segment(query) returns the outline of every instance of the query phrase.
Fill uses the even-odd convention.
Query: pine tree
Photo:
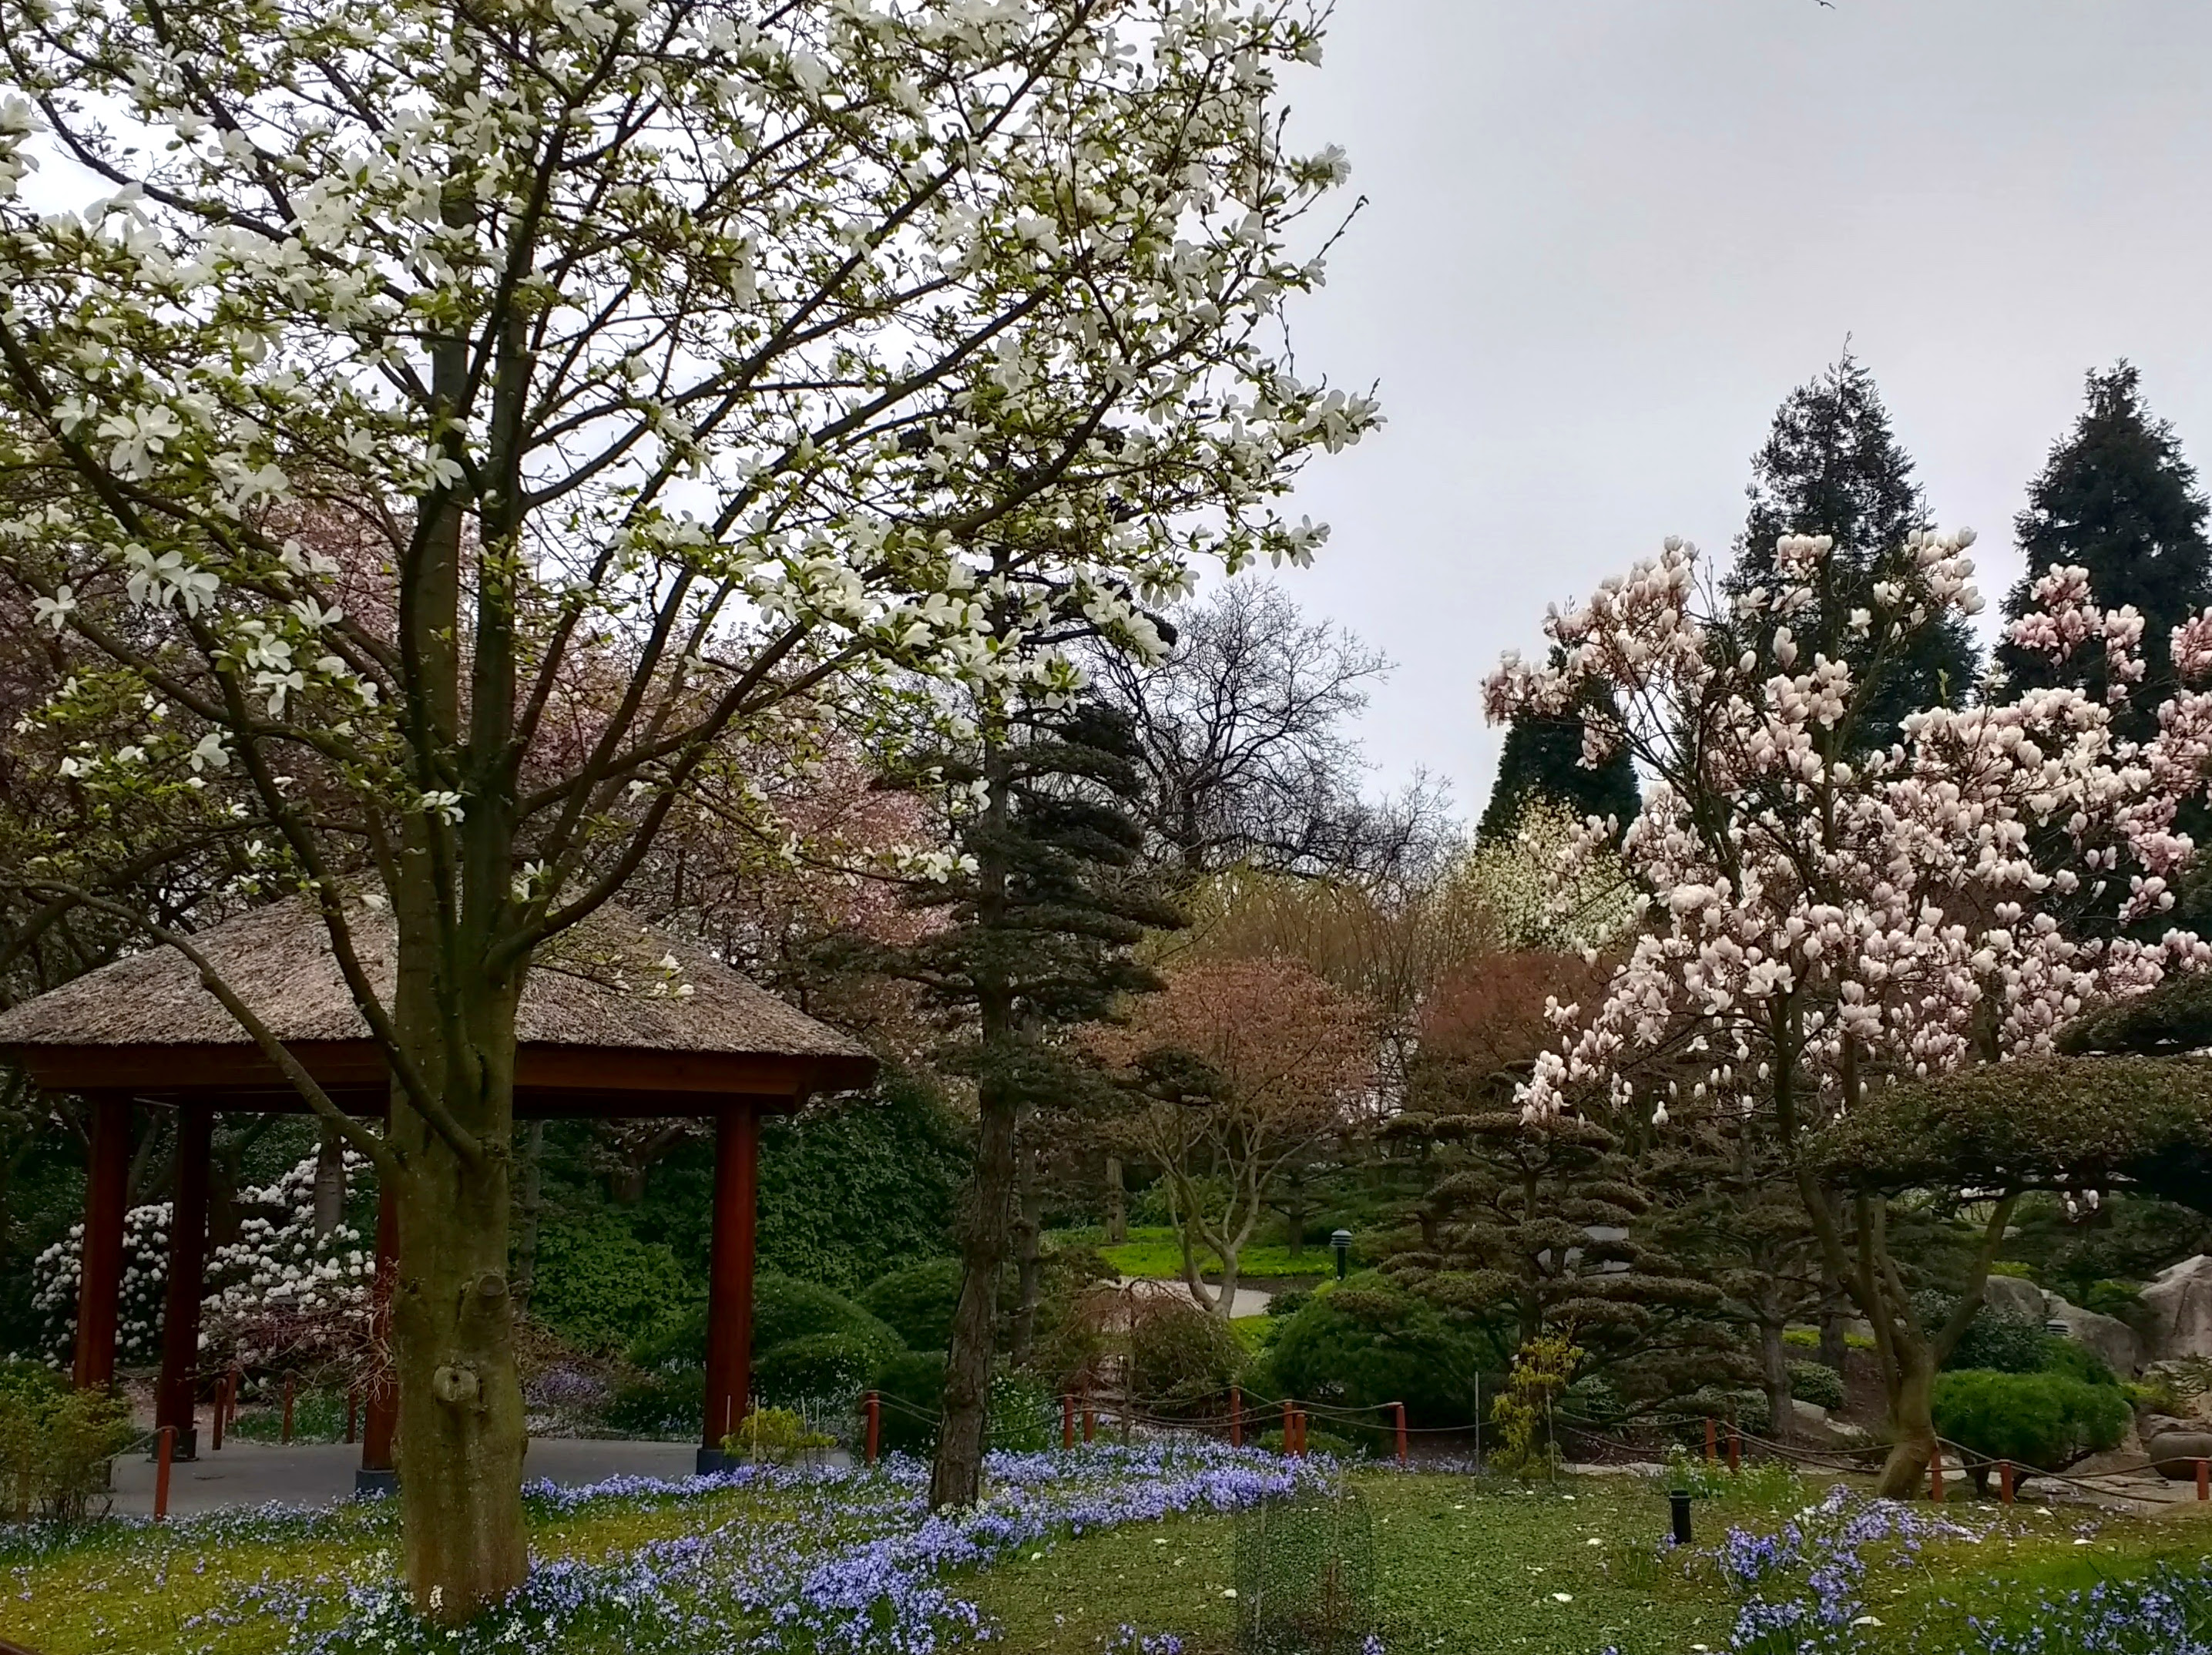
[[[1582,764],[1584,725],[1578,714],[1553,718],[1516,716],[1510,725],[1491,797],[1479,824],[1478,838],[1492,844],[1510,837],[1528,803],[1540,798],[1565,806],[1577,819],[1593,816],[1614,819],[1624,830],[1640,807],[1640,790],[1632,762],[1625,752],[1614,754],[1594,769]]]
[[[945,925],[886,964],[892,972],[921,984],[947,1025],[944,1067],[973,1079],[979,1106],[978,1147],[960,1227],[964,1283],[954,1318],[932,1506],[974,1504],[986,1437],[998,1287],[1012,1252],[1020,1121],[1041,1104],[1064,1103],[1103,1084],[1082,1053],[1060,1038],[1067,1028],[1105,1017],[1122,996],[1158,988],[1160,980],[1131,952],[1147,930],[1178,926],[1179,916],[1132,873],[1144,839],[1127,805],[1138,783],[1134,735],[1127,717],[1090,703],[1069,709],[1018,709],[986,721],[977,754],[964,761],[940,757],[932,769],[947,782],[981,784],[975,809],[956,831],[963,860],[915,891],[915,903],[944,916]]]
[[[1957,704],[1966,696],[1978,669],[1978,648],[1965,621],[1954,616],[1915,630],[1902,651],[1887,648],[1879,634],[1855,635],[1850,624],[1853,611],[1875,607],[1873,588],[1913,531],[1932,526],[1910,458],[1897,442],[1871,374],[1849,350],[1818,378],[1792,392],[1778,411],[1768,439],[1754,457],[1749,510],[1727,587],[1737,594],[1774,581],[1776,542],[1785,534],[1831,535],[1835,550],[1823,563],[1816,611],[1789,618],[1801,648],[1849,661],[1861,683],[1873,678],[1861,726],[1870,743],[1888,744],[1906,715],[1937,704]]]
[[[2015,620],[2033,606],[2033,585],[2053,563],[2083,567],[2096,601],[2108,609],[2131,604],[2145,619],[2140,653],[2147,671],[2142,689],[2117,718],[2121,734],[2141,740],[2155,728],[2154,709],[2174,689],[2170,647],[2172,630],[2212,599],[2212,546],[2205,537],[2207,503],[2170,424],[2151,417],[2142,401],[2137,368],[2124,361],[2087,377],[2087,404],[2069,435],[2055,445],[2014,527],[2027,569],[2004,601],[2005,618]],[[2007,642],[1996,649],[2013,691],[2063,683],[2101,700],[2107,684],[2102,644],[2092,640],[2060,667]]]

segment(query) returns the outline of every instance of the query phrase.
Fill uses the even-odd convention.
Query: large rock
[[[2136,1374],[2142,1360],[2142,1341],[2134,1329],[2123,1321],[2076,1306],[2055,1293],[2045,1295],[2046,1315],[2051,1323],[2063,1324],[2066,1336],[2082,1344],[2104,1360],[2119,1378],[2127,1378]]]
[[[2153,1435],[2144,1444],[2144,1451],[2159,1474],[2171,1481],[2194,1481],[2198,1461],[2212,1459],[2212,1433],[2169,1431]]]
[[[1984,1306],[1992,1313],[2003,1317],[2040,1323],[2048,1320],[2044,1291],[2025,1278],[1993,1274],[1984,1281]]]
[[[2167,1269],[2142,1290],[2141,1298],[2151,1313],[2152,1325],[2146,1357],[2152,1362],[2212,1357],[2212,1256],[2198,1255]]]

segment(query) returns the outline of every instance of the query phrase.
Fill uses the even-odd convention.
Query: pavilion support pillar
[[[76,1388],[105,1390],[113,1382],[116,1366],[131,1140],[131,1107],[128,1094],[107,1092],[91,1096],[90,1153],[88,1171],[73,1374]]]
[[[726,1459],[721,1445],[749,1410],[755,1250],[759,1117],[755,1103],[748,1098],[726,1104],[718,1117],[703,1433],[697,1463],[701,1474],[721,1469]]]
[[[371,1339],[376,1362],[367,1391],[362,1456],[356,1480],[356,1495],[394,1492],[398,1485],[394,1450],[398,1410],[396,1373],[389,1352],[391,1302],[397,1280],[397,1191],[392,1180],[380,1177],[372,1305]]]
[[[174,1458],[190,1460],[196,1457],[196,1413],[200,1320],[206,1248],[213,1110],[208,1103],[187,1102],[179,1105],[174,1191],[163,1331],[162,1359],[156,1409],[156,1428],[173,1427]]]

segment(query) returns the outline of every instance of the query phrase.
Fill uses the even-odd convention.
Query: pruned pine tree
[[[1640,790],[1633,763],[1626,752],[1612,751],[1594,764],[1585,763],[1585,723],[1578,710],[1553,715],[1530,712],[1514,717],[1509,727],[1492,794],[1478,827],[1478,843],[1491,846],[1511,840],[1531,803],[1545,802],[1565,809],[1577,822],[1592,818],[1615,822],[1623,831],[1640,807]]]
[[[1178,926],[1178,915],[1133,870],[1144,838],[1126,803],[1138,780],[1128,720],[1088,701],[1061,706],[1054,701],[1004,705],[981,718],[972,753],[939,756],[932,768],[961,807],[956,831],[959,854],[913,888],[912,902],[942,916],[943,926],[884,961],[889,970],[920,984],[945,1023],[944,1066],[973,1080],[980,1113],[975,1167],[958,1226],[964,1277],[951,1333],[942,1423],[931,1487],[932,1506],[973,1504],[978,1495],[995,1339],[997,1289],[1009,1259],[1022,1121],[1028,1111],[1103,1087],[1096,1068],[1066,1032],[1109,1016],[1127,996],[1156,989],[1158,978],[1133,954],[1146,931]]]
[[[1757,603],[1778,584],[1777,545],[1783,536],[1831,537],[1833,549],[1819,563],[1809,604],[1785,616],[1766,611],[1742,617],[1741,626],[1763,638],[1784,627],[1807,660],[1817,654],[1849,664],[1869,700],[1859,726],[1864,740],[1886,746],[1898,739],[1903,718],[1930,706],[1962,706],[1971,697],[1978,668],[1978,648],[1964,616],[1936,611],[1925,624],[1887,630],[1871,623],[1891,607],[1876,586],[1889,581],[1911,536],[1932,524],[1911,459],[1896,439],[1872,374],[1848,349],[1839,361],[1790,394],[1778,411],[1766,441],[1753,457],[1749,510],[1724,587],[1739,603]]]
[[[2208,504],[2170,423],[2154,418],[2142,402],[2139,370],[2125,361],[2087,376],[2087,403],[2069,435],[2055,445],[2014,526],[2027,569],[2004,599],[2006,621],[2017,622],[2038,606],[2033,585],[2054,566],[2081,568],[2094,598],[2107,611],[2130,605],[2142,619],[2140,692],[2126,694],[2114,717],[2115,730],[2139,741],[2154,730],[2154,707],[2178,688],[2172,656],[2172,631],[2212,600],[2212,545],[2205,533]],[[2063,665],[2007,637],[1996,648],[2011,693],[2063,683],[2103,702],[2109,686],[2109,665],[2103,639],[2087,639]]]

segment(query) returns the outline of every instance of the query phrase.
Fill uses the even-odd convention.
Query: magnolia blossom
[[[1626,748],[1647,778],[1644,808],[1618,852],[1643,891],[1642,930],[1597,1004],[1565,1022],[1562,1049],[1539,1062],[1520,1096],[1530,1117],[1571,1107],[1578,1087],[1654,1098],[1661,1123],[1685,1086],[1743,1110],[1845,1109],[1857,1087],[1884,1074],[1926,1075],[1978,1059],[2047,1050],[2057,1030],[2093,999],[2146,989],[2168,970],[2212,964],[2212,949],[2191,934],[2146,934],[2194,847],[2172,824],[2181,800],[2203,788],[2212,746],[2212,697],[2190,689],[2160,709],[2159,733],[2139,746],[2114,737],[2113,708],[2141,678],[2139,615],[2098,609],[2080,569],[2053,569],[2034,588],[2041,607],[2013,627],[2014,641],[2060,659],[2093,638],[2106,647],[2118,702],[2046,689],[2008,703],[1927,708],[1890,733],[1864,727],[1871,685],[1916,630],[1980,608],[1963,534],[1916,534],[1873,590],[1877,606],[1843,629],[1856,643],[1833,654],[1808,642],[1826,538],[1785,537],[1774,585],[1724,604],[1699,580],[1696,549],[1679,540],[1544,625],[1558,664],[1534,667],[1510,656],[1486,686],[1491,717],[1580,710],[1592,761]],[[2174,656],[2192,679],[2212,669],[2212,616],[2177,629]]]

